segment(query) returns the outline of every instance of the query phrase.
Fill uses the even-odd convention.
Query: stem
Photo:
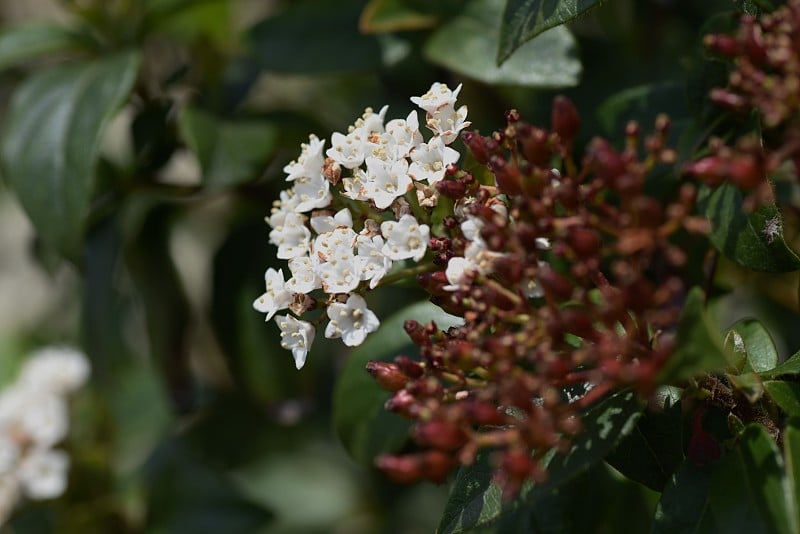
[[[418,264],[412,267],[406,268],[387,276],[383,277],[377,284],[378,287],[389,284],[426,272],[434,270],[435,266],[433,263],[427,262],[425,263]]]

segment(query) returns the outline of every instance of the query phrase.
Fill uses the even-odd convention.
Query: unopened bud
[[[461,134],[462,141],[472,153],[478,163],[482,164],[486,164],[489,160],[491,153],[487,144],[487,139],[483,137],[476,131],[466,131]]]
[[[741,111],[747,108],[747,103],[742,96],[721,88],[713,88],[710,94],[710,99],[717,104],[726,107],[735,111]]]
[[[416,442],[423,446],[427,446],[446,451],[454,451],[460,448],[466,442],[467,437],[463,431],[451,423],[444,421],[430,421],[418,424],[414,430],[414,438]]]
[[[465,196],[467,187],[465,183],[459,180],[452,180],[444,179],[436,182],[435,187],[440,194],[448,198],[456,201],[459,200]]]
[[[554,100],[552,110],[552,130],[557,133],[562,140],[568,144],[572,142],[579,132],[580,126],[580,117],[578,112],[571,100],[563,96],[557,96]]]
[[[709,49],[714,52],[728,57],[732,57],[738,55],[740,50],[739,44],[734,37],[721,34],[708,34],[703,39],[703,44]]]
[[[396,392],[404,388],[410,378],[401,371],[398,365],[392,363],[376,361],[369,361],[366,365],[366,370],[375,379],[379,386],[388,391],[392,392]]]
[[[519,195],[522,191],[521,185],[522,179],[520,171],[516,165],[505,160],[503,157],[495,155],[490,158],[488,166],[494,175],[496,179],[498,187],[505,193],[509,195]]]

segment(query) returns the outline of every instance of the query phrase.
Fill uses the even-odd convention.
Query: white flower
[[[446,84],[435,82],[427,92],[420,97],[411,97],[410,100],[419,107],[429,113],[433,113],[442,107],[448,105],[454,105],[462,86],[460,83],[454,91],[450,90]]]
[[[363,164],[367,139],[363,130],[356,129],[346,135],[338,132],[333,133],[331,139],[331,147],[326,151],[326,155],[347,169],[354,169]]]
[[[19,481],[25,494],[32,499],[47,499],[60,496],[65,491],[69,464],[69,458],[65,452],[58,450],[39,449],[30,451],[21,463],[18,471]]]
[[[371,107],[366,108],[361,117],[355,122],[354,129],[360,129],[366,133],[366,139],[377,133],[379,134],[384,132],[384,120],[388,109],[388,105],[384,105],[376,115]]]
[[[405,194],[412,186],[412,181],[408,174],[408,163],[405,159],[389,162],[370,157],[366,159],[368,180],[366,184],[367,196],[372,199],[378,209],[384,209],[390,206],[395,199]]]
[[[313,134],[309,136],[309,143],[303,143],[301,146],[301,154],[297,160],[291,162],[282,169],[287,175],[286,181],[293,181],[300,177],[314,176],[322,172],[324,161],[323,150],[325,142]]]
[[[288,266],[293,276],[286,282],[285,289],[291,293],[300,293],[307,294],[318,288],[322,287],[321,282],[317,273],[317,268],[319,264],[318,258],[314,255],[312,256],[306,255],[293,258],[288,261]]]
[[[466,283],[471,276],[478,271],[478,266],[469,258],[456,256],[449,259],[445,273],[447,279],[449,284],[443,287],[444,290],[451,291],[457,290]]]
[[[291,350],[296,366],[298,370],[304,366],[309,348],[313,342],[315,334],[315,327],[306,321],[299,320],[289,314],[275,317],[281,332],[281,346],[287,350]]]
[[[304,176],[296,178],[294,182],[294,190],[300,201],[295,209],[301,213],[313,210],[327,207],[330,203],[332,199],[332,195],[330,191],[330,183],[320,172],[312,176]]]
[[[16,441],[8,436],[1,433],[0,434],[0,479],[4,478],[15,467],[22,452]],[[0,426],[0,432],[3,430]]]
[[[469,126],[472,122],[466,121],[467,111],[467,106],[461,106],[457,111],[451,103],[438,108],[435,112],[427,114],[427,127],[437,135],[440,136],[445,144],[450,144],[457,138],[460,131]]]
[[[280,259],[289,259],[307,254],[309,250],[311,232],[305,225],[306,216],[298,213],[286,213],[280,225],[275,225],[269,235],[269,240],[278,247],[277,257]]]
[[[283,225],[287,216],[296,214],[296,208],[300,201],[292,187],[288,189],[280,192],[280,199],[274,201],[270,216],[266,220],[268,224],[271,228],[276,228]]]
[[[419,130],[419,119],[416,111],[412,111],[405,119],[396,119],[389,121],[386,125],[386,133],[390,135],[394,140],[394,159],[398,159],[407,157],[413,148],[424,142],[423,137]]]
[[[334,302],[327,307],[327,314],[330,320],[326,328],[325,334],[326,338],[341,338],[346,346],[357,346],[361,344],[368,334],[378,329],[380,322],[374,313],[367,308],[365,300],[359,295],[354,294],[349,297],[345,303]]]
[[[352,249],[350,249],[349,256],[338,254],[329,261],[320,263],[318,270],[319,275],[322,281],[322,287],[325,292],[330,294],[343,293],[348,293],[356,289],[361,279],[358,265]]]
[[[327,232],[331,232],[340,227],[347,227],[352,228],[353,224],[352,216],[350,212],[347,208],[343,208],[332,216],[330,215],[312,216],[310,222],[312,227],[317,234],[322,234]]]
[[[43,390],[25,391],[24,395],[26,403],[19,415],[19,426],[25,433],[38,447],[49,447],[66,438],[69,426],[68,410],[64,398],[54,393]]]
[[[76,349],[65,347],[47,347],[34,352],[27,361],[20,373],[19,381],[35,389],[43,389],[58,394],[63,394],[71,392],[83,386],[89,377],[90,371],[89,363],[85,355]]]
[[[380,235],[359,235],[357,239],[357,250],[356,263],[360,276],[361,280],[370,280],[369,286],[373,290],[391,268],[392,260],[385,255],[382,251],[384,240]]]
[[[315,240],[313,246],[313,251],[322,262],[331,261],[337,258],[347,260],[353,256],[357,235],[351,227],[342,226],[334,229],[333,231],[322,233]]]
[[[386,221],[381,224],[381,231],[387,242],[382,247],[383,254],[393,260],[412,258],[416,261],[420,261],[425,254],[429,239],[429,227],[423,224],[419,224],[413,216],[408,214],[403,216],[397,221]]]
[[[416,180],[425,180],[432,185],[444,178],[445,171],[447,166],[458,161],[460,155],[457,151],[445,145],[441,137],[433,137],[428,143],[423,143],[415,147],[410,156],[412,162],[407,173]]]
[[[272,268],[268,268],[265,273],[265,279],[266,291],[254,301],[253,306],[257,311],[266,314],[266,321],[270,320],[277,311],[287,308],[292,303],[292,293],[285,288],[284,273],[280,270],[276,270]]]
[[[342,182],[344,190],[342,195],[353,200],[362,201],[368,201],[367,189],[366,185],[368,180],[365,171],[359,168],[354,169],[352,177],[348,178],[343,178]]]

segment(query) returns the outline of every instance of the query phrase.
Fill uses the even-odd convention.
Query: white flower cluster
[[[9,517],[13,508],[22,496],[37,500],[58,497],[66,488],[69,459],[66,452],[52,448],[67,435],[69,424],[66,396],[82,386],[87,380],[90,370],[88,361],[83,354],[73,349],[53,347],[40,350],[32,354],[22,369],[16,381],[0,392],[0,526]]]
[[[458,161],[459,153],[448,146],[469,123],[466,106],[455,108],[460,86],[454,90],[436,82],[425,95],[410,100],[426,112],[426,126],[434,134],[427,142],[420,131],[417,112],[413,111],[404,119],[385,120],[388,105],[376,113],[370,108],[344,133],[333,133],[327,151],[324,141],[311,134],[308,144],[303,144],[300,156],[284,168],[290,188],[282,192],[267,221],[271,229],[269,241],[278,247],[277,258],[287,260],[291,276],[287,279],[283,271],[270,268],[265,272],[266,290],[252,305],[269,320],[274,317],[280,329],[282,347],[291,350],[298,370],[303,366],[316,332],[315,326],[290,314],[276,315],[278,311],[289,309],[298,316],[311,307],[309,293],[319,290],[328,295],[325,305],[329,322],[324,330],[326,338],[340,338],[348,346],[357,346],[381,324],[359,293],[367,288],[374,289],[398,260],[420,261],[426,254],[431,230],[412,215],[409,201],[428,207],[436,205],[437,193],[433,185],[444,178],[447,166]],[[352,205],[358,218],[348,209]]]

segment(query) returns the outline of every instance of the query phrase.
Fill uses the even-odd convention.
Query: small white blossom
[[[297,370],[301,369],[305,363],[308,351],[313,342],[315,334],[315,327],[306,321],[299,320],[289,314],[281,316],[276,316],[276,320],[281,332],[281,345],[284,349],[291,350]]]
[[[469,126],[471,122],[466,120],[468,110],[466,106],[462,106],[456,110],[453,104],[448,104],[439,108],[434,112],[428,114],[427,121],[427,127],[437,135],[441,137],[442,141],[446,144],[452,143],[463,129]]]
[[[335,259],[340,259],[347,260],[353,256],[357,235],[351,227],[344,226],[336,228],[332,231],[321,234],[315,239],[313,246],[313,250],[317,257],[323,262]]]
[[[266,314],[266,321],[270,320],[276,312],[288,307],[292,301],[292,293],[286,289],[285,284],[283,271],[268,268],[265,273],[265,279],[266,291],[254,301],[253,306],[257,311]]]
[[[347,227],[352,228],[353,224],[352,216],[350,212],[347,208],[344,208],[333,215],[312,216],[310,222],[313,229],[317,234],[322,234],[327,232],[331,232],[340,227]]]
[[[347,169],[354,169],[360,166],[364,161],[366,145],[367,140],[364,131],[360,129],[356,129],[346,135],[338,132],[333,133],[331,139],[331,147],[326,151],[326,155]]]
[[[408,174],[408,163],[404,158],[393,162],[388,162],[374,158],[366,158],[368,180],[366,186],[368,195],[379,209],[385,209],[390,206],[395,199],[402,196],[412,188],[412,181]]]
[[[459,153],[455,150],[445,145],[441,137],[435,137],[427,143],[423,143],[415,147],[410,155],[412,162],[408,171],[409,175],[414,179],[419,181],[424,180],[432,185],[444,178],[445,171],[447,166],[458,161],[459,157]]]
[[[67,480],[67,473],[69,466],[69,458],[62,450],[38,449],[29,452],[19,466],[18,475],[20,484],[25,494],[32,499],[48,499],[60,496],[66,488]]]
[[[309,251],[311,232],[305,225],[306,217],[298,213],[287,214],[283,217],[282,224],[275,226],[269,234],[269,238],[270,242],[278,247],[277,257],[280,259],[289,259],[300,256],[306,255]]]
[[[330,191],[330,183],[320,172],[312,176],[306,176],[298,177],[294,182],[294,190],[300,201],[296,207],[296,211],[303,213],[316,209],[326,208],[332,200],[332,195]]]
[[[349,255],[338,254],[329,261],[320,263],[318,269],[319,275],[322,281],[322,287],[325,292],[331,294],[344,293],[348,293],[356,289],[361,279],[359,267],[354,252],[350,249]]]
[[[461,84],[452,92],[446,84],[435,82],[426,93],[419,97],[411,97],[410,100],[419,107],[429,113],[433,113],[444,106],[450,105],[451,106],[455,104],[458,94],[462,88]]]
[[[327,314],[330,320],[326,328],[325,334],[326,338],[341,338],[346,346],[357,346],[362,343],[368,334],[378,329],[380,322],[374,313],[368,309],[365,300],[359,295],[354,294],[349,297],[345,303],[334,302],[327,307]]]
[[[359,235],[357,239],[357,252],[356,263],[360,276],[361,280],[369,280],[369,285],[370,289],[374,289],[380,281],[392,267],[392,260],[385,255],[382,251],[384,240],[381,235]]]
[[[443,287],[444,290],[450,291],[454,291],[465,285],[471,276],[478,271],[478,266],[474,261],[466,257],[455,256],[449,259],[445,273],[447,279],[449,284]]]
[[[366,137],[368,138],[375,134],[379,134],[384,132],[384,124],[385,116],[388,110],[388,105],[384,105],[376,115],[371,107],[366,108],[361,117],[355,121],[354,129],[360,129],[366,133]]]
[[[73,348],[65,347],[49,347],[33,352],[20,372],[19,381],[35,389],[43,389],[58,394],[65,394],[76,390],[85,384],[90,374],[89,362],[83,353]]]
[[[386,125],[386,133],[390,135],[394,140],[394,159],[398,159],[407,157],[413,148],[424,142],[423,137],[419,130],[419,119],[416,111],[412,111],[405,119],[396,119],[389,121]]]
[[[324,161],[323,151],[325,142],[313,134],[309,136],[309,143],[303,143],[301,146],[301,154],[297,160],[291,162],[282,169],[287,175],[286,181],[292,181],[302,177],[314,176],[322,172]]]
[[[297,214],[296,208],[300,201],[292,187],[288,189],[280,192],[280,199],[273,202],[270,216],[267,218],[267,222],[271,228],[276,228],[283,225],[287,216]]]
[[[316,289],[321,288],[322,284],[317,272],[319,261],[316,255],[306,255],[293,258],[288,261],[288,266],[292,274],[292,278],[287,281],[285,287],[288,292],[295,294],[300,293],[305,294],[309,293]]]
[[[368,180],[365,171],[359,168],[353,170],[353,176],[349,178],[343,178],[342,182],[344,190],[342,195],[353,200],[362,201],[369,201],[367,186],[366,188],[367,180]]]
[[[420,223],[411,215],[404,215],[397,221],[386,221],[381,224],[381,231],[386,241],[382,249],[383,254],[393,260],[399,260],[411,258],[419,262],[426,253],[429,239],[429,226]]]

